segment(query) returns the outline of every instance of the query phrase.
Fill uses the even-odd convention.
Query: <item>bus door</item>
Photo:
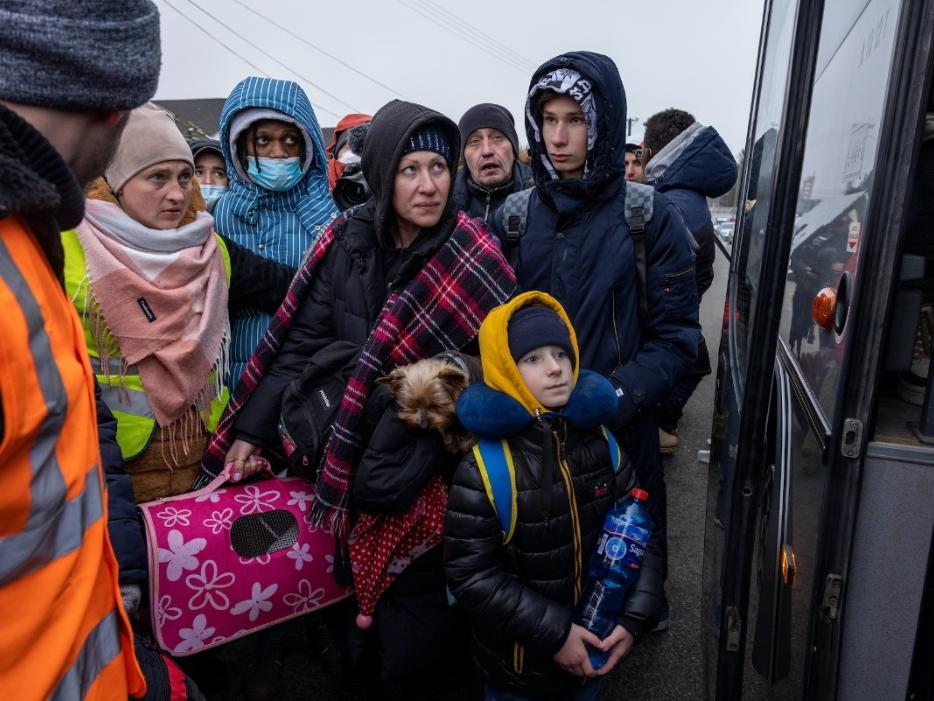
[[[888,225],[903,208],[914,135],[918,132],[928,54],[917,49],[923,32],[924,3],[909,5],[898,0],[825,0],[815,23],[820,31],[815,45],[803,22],[806,4],[799,8],[792,45],[790,74],[810,75],[808,96],[799,96],[789,87],[778,136],[768,216],[761,231],[761,255],[752,241],[742,240],[731,271],[726,353],[720,352],[733,377],[722,374],[724,395],[737,376],[746,384],[734,404],[717,405],[727,415],[714,425],[723,427],[708,496],[708,530],[722,528],[722,539],[708,536],[705,555],[705,597],[716,620],[717,664],[709,667],[718,698],[836,698],[849,559],[859,494],[859,467],[873,405],[872,389],[879,364],[885,305],[891,291],[899,228]],[[760,93],[767,82],[768,50],[777,3],[772,3],[764,40],[766,57],[758,80]],[[742,239],[755,237],[757,197],[748,197]],[[796,156],[787,141],[795,118],[802,127],[796,138],[804,144],[797,167],[785,161]],[[746,168],[762,177],[754,141]],[[771,386],[756,385],[753,371],[769,376]],[[781,266],[782,280],[769,275],[768,264]],[[890,164],[895,153],[903,156],[898,174]],[[742,323],[750,310],[763,323]],[[754,135],[765,144],[763,128],[757,122]],[[774,305],[769,320],[763,319],[765,302]],[[747,182],[750,193],[761,196],[754,182]],[[904,76],[915,70],[915,86]],[[768,355],[755,367],[758,351]],[[779,199],[792,185],[793,196]],[[757,119],[764,113],[760,96]],[[743,362],[743,343],[750,359]]]

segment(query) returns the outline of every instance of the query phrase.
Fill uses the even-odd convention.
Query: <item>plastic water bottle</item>
[[[577,623],[602,639],[606,638],[616,626],[624,605],[628,590],[638,577],[643,557],[653,526],[645,505],[648,493],[635,487],[630,494],[610,510],[606,517],[596,550],[590,559],[588,586],[584,591],[578,606]],[[587,645],[592,668],[599,669],[607,660],[610,654]]]

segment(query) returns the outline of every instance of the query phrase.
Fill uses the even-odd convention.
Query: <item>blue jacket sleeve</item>
[[[701,335],[698,313],[698,301],[695,277],[695,263],[686,227],[677,209],[656,193],[653,217],[646,229],[646,295],[648,317],[642,330],[643,342],[637,354],[629,362],[611,372],[611,379],[621,393],[618,426],[625,425],[643,409],[656,406],[689,369],[696,358]]]
[[[95,380],[95,390],[99,446],[107,487],[108,515],[108,529],[111,541],[119,566],[119,581],[121,585],[132,584],[145,588],[147,580],[147,555],[143,533],[137,514],[136,504],[131,479],[124,471],[122,455],[116,440],[117,422],[101,397],[100,387]]]

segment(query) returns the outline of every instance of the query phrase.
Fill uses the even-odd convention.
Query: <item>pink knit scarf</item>
[[[194,222],[178,229],[153,230],[132,219],[115,204],[98,200],[87,200],[86,218],[76,230],[85,253],[91,294],[109,334],[115,341],[126,366],[136,366],[157,423],[164,428],[178,421],[192,405],[203,410],[220,388],[226,374],[226,349],[229,342],[227,309],[228,289],[222,254],[212,230],[213,218],[200,212]],[[98,343],[103,366],[107,367],[106,350]]]

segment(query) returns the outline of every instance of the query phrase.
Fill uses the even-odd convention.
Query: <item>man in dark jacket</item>
[[[645,225],[645,283],[640,294],[634,245],[625,217],[625,93],[616,65],[606,56],[588,52],[572,52],[545,62],[532,77],[526,109],[526,123],[536,187],[529,200],[527,227],[518,247],[517,272],[522,289],[546,291],[555,296],[566,310],[582,342],[581,366],[610,378],[619,398],[619,408],[613,428],[635,466],[639,482],[650,494],[650,512],[665,550],[665,496],[655,408],[694,363],[700,336],[693,258],[682,217],[665,196],[655,192],[652,218]],[[642,294],[646,304],[646,318],[641,319],[636,301]],[[496,217],[494,229],[505,240],[502,217]]]
[[[722,196],[734,185],[737,173],[736,162],[724,141],[713,127],[703,127],[690,113],[675,109],[668,109],[650,117],[646,123],[645,148],[651,158],[645,166],[645,182],[665,194],[681,213],[685,223],[698,245],[695,262],[698,303],[712,283],[715,253],[714,230],[706,198]],[[696,362],[689,372],[661,403],[659,412],[660,442],[663,452],[673,452],[678,444],[676,429],[684,407],[700,380],[711,371],[708,351],[705,341],[701,338]]]
[[[518,159],[519,150],[518,139],[511,114],[505,108],[495,104],[483,103],[470,108],[463,116],[458,124],[463,146],[463,157],[465,164],[457,173],[454,188],[456,206],[470,215],[490,223],[494,215],[509,194],[525,189],[533,184],[531,169]]]

